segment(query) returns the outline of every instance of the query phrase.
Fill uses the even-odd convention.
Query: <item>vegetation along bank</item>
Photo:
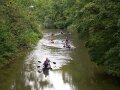
[[[36,14],[37,12],[36,8],[31,7],[30,5],[34,3],[33,0],[0,0],[0,67],[2,67],[8,64],[12,61],[14,61],[17,56],[17,54],[21,52],[21,50],[27,49],[33,47],[36,43],[42,36],[40,29],[40,26],[38,25],[39,21]]]

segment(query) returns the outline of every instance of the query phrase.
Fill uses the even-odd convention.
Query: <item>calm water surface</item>
[[[40,39],[36,46],[31,52],[27,54],[26,58],[22,58],[25,57],[25,51],[18,60],[14,63],[0,70],[0,90],[120,90],[120,79],[118,78],[114,78],[107,75],[98,67],[93,63],[91,62],[89,58],[87,49],[84,46],[84,42],[80,40],[79,40],[77,35],[73,33],[72,35],[65,32],[62,36],[58,30],[50,30],[46,30],[43,32],[44,36],[41,40]],[[49,58],[51,61],[51,66],[53,69],[49,71],[43,72],[42,67],[43,69],[43,63],[46,58]],[[64,42],[66,37],[69,37],[71,42],[70,43],[70,44],[72,48],[71,49],[63,48]],[[51,43],[51,40],[55,41],[53,42],[55,43]],[[56,61],[56,64],[52,63]],[[52,37],[51,34],[54,33]]]

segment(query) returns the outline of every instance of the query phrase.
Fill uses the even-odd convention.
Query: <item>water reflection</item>
[[[39,90],[66,90],[64,89],[69,90],[75,90],[72,85],[73,84],[68,83],[70,82],[64,82],[68,80],[69,79],[68,78],[62,78],[62,76],[67,75],[62,73],[63,72],[57,71],[53,71],[55,72],[50,71],[49,77],[45,78],[46,79],[41,80],[39,85],[41,85],[39,86],[43,88]],[[66,80],[64,79],[68,79],[67,80]],[[69,77],[69,76],[68,75],[68,77]]]

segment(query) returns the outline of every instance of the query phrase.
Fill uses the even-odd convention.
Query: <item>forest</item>
[[[31,7],[30,6],[31,3],[33,3],[33,1],[21,0],[0,0],[0,67],[2,67],[10,63],[10,62],[15,60],[17,56],[17,53],[21,52],[24,49],[29,49],[29,47],[33,47],[39,39],[40,37],[41,39],[42,35],[39,28],[41,27],[38,24],[39,20],[37,19],[36,10],[33,11]]]
[[[39,24],[43,25],[45,28],[52,29],[60,29],[77,31],[79,34],[81,39],[85,40],[85,45],[89,50],[90,59],[98,65],[103,67],[107,74],[114,76],[120,77],[120,1],[118,0],[1,0],[0,3],[0,52],[0,66],[1,66],[9,62],[17,52],[19,52],[20,48],[28,48],[32,46],[36,43],[38,39],[42,37]]]

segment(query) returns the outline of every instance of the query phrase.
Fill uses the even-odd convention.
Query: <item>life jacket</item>
[[[44,65],[48,65],[48,61],[46,61],[45,60]]]
[[[49,61],[46,60],[43,65],[44,65],[44,68],[50,68],[48,66],[50,65]]]

